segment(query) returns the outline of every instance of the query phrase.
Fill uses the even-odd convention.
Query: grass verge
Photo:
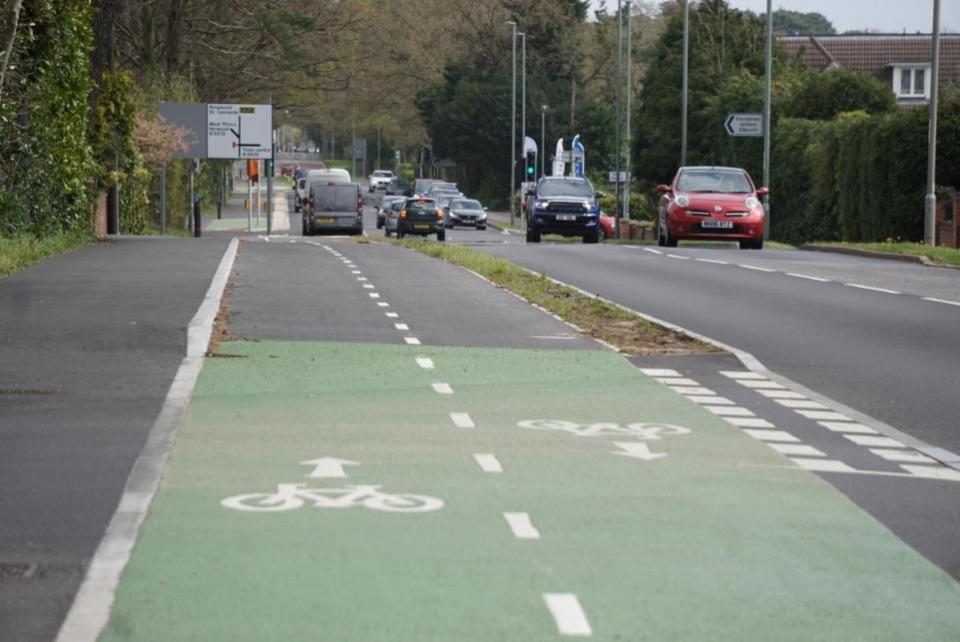
[[[429,241],[404,239],[390,242],[469,269],[538,306],[581,328],[586,335],[605,341],[628,355],[692,354],[718,352],[717,348],[650,322],[627,310],[553,282],[544,274],[536,275],[509,261],[466,247]]]
[[[29,235],[24,235],[11,238],[0,238],[0,277],[6,276],[23,269],[32,264],[54,256],[66,253],[95,240],[91,235],[71,233],[59,233],[48,237],[40,238]]]
[[[832,242],[822,243],[811,243],[816,246],[847,248],[881,253],[916,256],[922,256],[936,263],[960,267],[960,250],[951,248],[930,246],[920,243],[839,243]]]

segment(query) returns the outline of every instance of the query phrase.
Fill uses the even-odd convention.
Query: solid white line
[[[565,636],[592,637],[592,630],[584,612],[575,594],[565,593],[567,594],[544,594],[543,598],[554,619],[560,634]]]
[[[896,295],[901,293],[897,291],[881,288],[852,283],[845,283],[844,285],[848,287],[861,289],[870,291]]]
[[[375,292],[371,292],[370,294],[369,292],[369,296],[374,299],[380,298],[380,294]]]
[[[825,453],[811,446],[803,444],[793,444],[769,443],[768,446],[784,455],[799,456],[826,457]]]
[[[220,306],[221,297],[225,288],[237,254],[239,242],[238,238],[232,238],[223,256],[209,288],[200,306],[188,325],[187,332],[187,357],[203,357],[208,349],[215,319]]]
[[[408,331],[410,327],[406,324],[402,323],[395,323],[395,328],[398,330],[404,331]]]
[[[671,254],[667,254],[667,257],[675,259],[686,260],[690,260],[691,257],[687,256]]]
[[[474,455],[474,459],[483,471],[489,473],[502,473],[503,469],[501,464],[493,454],[483,454],[479,453]]]
[[[452,395],[453,391],[450,385],[446,383],[432,383],[432,389],[439,394],[443,394]]]
[[[751,270],[770,273],[776,272],[776,270],[747,264],[739,264],[739,267],[746,269]]]
[[[681,377],[682,375],[675,370],[669,369],[645,368],[639,370],[644,374],[651,377]]]
[[[745,433],[754,438],[763,441],[787,442],[792,443],[800,443],[799,439],[786,431],[772,430],[764,430],[744,429]]]
[[[722,265],[728,265],[729,263],[725,261],[717,260],[713,259],[697,258],[696,261],[706,263]]]
[[[448,414],[455,425],[460,428],[473,428],[476,426],[468,413],[460,412],[452,412]],[[448,394],[452,394],[452,392]]]
[[[945,304],[953,306],[960,306],[960,302],[948,300],[941,299],[932,297],[923,297],[923,300],[930,302]]]
[[[385,316],[388,318],[398,318],[398,313],[392,312],[385,312]]]
[[[831,281],[829,279],[807,275],[796,273],[786,273],[786,275],[791,277],[808,280],[825,283]]]
[[[419,339],[415,337],[404,337],[404,341],[409,345],[421,345],[421,343]]]
[[[642,250],[651,253],[658,255],[663,255],[663,252],[652,248],[643,247]]]
[[[869,427],[859,423],[845,422],[819,421],[818,424],[834,432],[845,433],[877,434],[877,431]]]
[[[418,366],[424,369],[434,369],[434,363],[431,358],[421,357],[417,357],[416,362]]]
[[[519,539],[540,539],[540,533],[532,524],[529,514],[525,513],[505,512],[503,515],[515,537]]]
[[[203,301],[188,327],[187,355],[181,362],[143,448],[131,470],[118,506],[89,565],[85,576],[56,638],[57,642],[96,642],[108,621],[120,578],[128,562],[138,534],[158,487],[177,432],[184,422],[189,404],[204,362],[203,356],[207,350],[213,323],[220,306],[220,301],[236,258],[239,241],[234,237],[225,252]]]
[[[906,448],[905,444],[897,440],[887,437],[881,436],[849,434],[851,435],[844,435],[845,438],[854,443],[861,446],[887,448]]]

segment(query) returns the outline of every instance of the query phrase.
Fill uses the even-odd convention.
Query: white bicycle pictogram
[[[597,437],[610,436],[621,437],[628,436],[643,440],[659,440],[665,436],[689,434],[690,430],[682,426],[660,423],[632,423],[625,426],[614,423],[579,424],[574,422],[552,419],[523,420],[517,424],[523,428],[535,430],[552,430],[566,432],[579,437]]]
[[[277,512],[297,509],[309,503],[315,508],[347,508],[355,506],[362,506],[370,509],[391,512],[427,512],[437,510],[444,506],[444,502],[440,499],[428,496],[409,494],[391,494],[379,492],[380,485],[348,485],[338,488],[308,488],[302,483],[279,483],[276,493],[250,493],[227,498],[220,502],[225,507],[241,511],[258,512]]]

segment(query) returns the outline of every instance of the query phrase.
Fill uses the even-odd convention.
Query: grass
[[[42,238],[26,235],[9,238],[0,238],[0,278],[21,270],[35,263],[51,257],[69,252],[76,248],[94,241],[92,235],[71,233],[59,233],[48,237]]]
[[[323,163],[330,169],[344,169],[352,173],[353,169],[353,162],[350,160],[341,160],[323,159]]]
[[[951,248],[930,246],[925,244],[904,242],[896,243],[845,243],[829,242],[827,243],[815,243],[811,245],[840,247],[892,254],[918,256],[925,257],[931,261],[943,265],[960,266],[960,250]]]
[[[637,355],[688,354],[715,352],[716,348],[682,334],[647,321],[636,314],[602,300],[582,293],[572,288],[556,284],[544,274],[537,275],[509,261],[467,247],[430,241],[404,239],[390,242],[469,269],[540,307],[579,327],[587,335],[604,341],[616,347],[626,354]]]

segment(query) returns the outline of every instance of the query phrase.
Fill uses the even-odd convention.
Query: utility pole
[[[115,172],[111,198],[112,204],[112,213],[111,211],[112,227],[108,223],[108,234],[120,235],[120,203],[119,166],[119,150],[115,150],[114,165]],[[116,11],[112,11],[112,15],[109,34],[109,66],[111,75],[116,74]]]
[[[621,81],[623,25],[622,16],[622,1],[618,0],[617,9],[618,32],[616,66],[616,114],[615,137],[615,164],[616,178],[615,185],[616,205],[615,216],[619,216],[622,207],[621,194]],[[619,219],[616,226],[619,227]]]
[[[517,58],[516,42],[517,38],[517,23],[514,21],[507,21],[506,24],[512,25],[512,100],[511,123],[511,155],[510,178],[510,220],[511,226],[515,225],[515,200],[516,162],[516,112]]]
[[[630,0],[626,1],[627,21],[626,69],[626,107],[625,124],[626,146],[626,178],[624,182],[623,197],[623,218],[630,219],[630,209],[629,205],[630,199],[631,157],[631,114],[632,74],[632,4]],[[617,220],[616,231],[619,238],[619,220]]]
[[[546,122],[546,115],[549,110],[549,106],[545,104],[541,106],[541,146],[542,150],[541,157],[541,178],[546,176],[546,130],[545,124]]]
[[[932,246],[936,245],[935,213],[936,203],[935,183],[936,179],[936,158],[939,82],[940,0],[934,0],[933,17],[932,52],[931,89],[929,111],[928,160],[927,191],[925,199],[924,241],[928,245]]]
[[[270,131],[271,129],[271,156],[268,163],[267,180],[267,236],[272,235],[273,221],[273,176],[275,172],[275,164],[277,136],[274,126],[272,94],[267,101],[270,106],[271,122]]]
[[[766,7],[767,12],[766,19],[765,83],[764,106],[764,139],[763,160],[764,186],[770,187],[771,136],[771,115],[772,97],[771,93],[772,81],[772,53],[773,33],[772,0],[767,0]],[[769,194],[763,196],[763,203],[767,218],[764,227],[764,238],[769,240],[771,225],[771,213],[769,203]]]
[[[688,96],[689,62],[689,0],[684,0],[684,14],[682,80],[682,99],[681,148],[681,166],[685,166],[687,162],[688,132]]]
[[[524,161],[525,165],[524,174],[524,183],[527,179],[526,142],[526,105],[527,107],[526,93],[526,33],[522,32],[518,34],[521,38],[522,42],[522,88],[521,111],[521,133],[522,145],[524,149]]]

